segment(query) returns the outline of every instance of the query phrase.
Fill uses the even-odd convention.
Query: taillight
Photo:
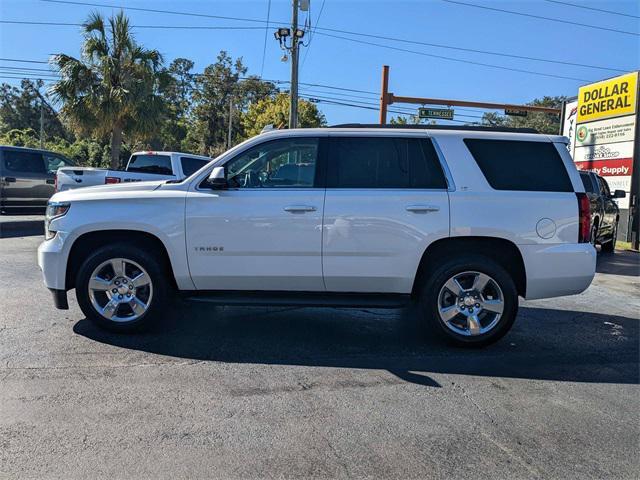
[[[121,179],[118,177],[107,177],[109,176],[105,177],[105,184],[116,184],[121,182]]]
[[[586,193],[580,192],[576,192],[578,202],[579,214],[579,222],[578,243],[589,243],[590,241],[591,220],[590,209],[590,201]]]

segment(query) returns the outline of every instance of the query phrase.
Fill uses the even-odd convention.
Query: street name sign
[[[426,118],[441,119],[452,120],[454,116],[454,109],[425,108],[418,108],[418,114],[419,118]]]

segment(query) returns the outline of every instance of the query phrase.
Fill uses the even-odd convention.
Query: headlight
[[[61,217],[65,215],[68,211],[70,207],[70,203],[66,202],[49,202],[47,205],[45,219],[45,239],[48,240],[54,237],[57,232],[50,230],[50,223],[53,219]]]

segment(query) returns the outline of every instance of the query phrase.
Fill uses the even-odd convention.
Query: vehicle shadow
[[[613,254],[599,253],[597,257],[596,272],[601,273],[628,276],[633,276],[640,277],[640,253],[629,251],[617,251]]]
[[[100,330],[85,319],[75,324],[74,331],[78,334],[105,344],[163,355],[205,361],[311,366],[387,370],[405,381],[432,387],[440,386],[429,374],[438,373],[580,382],[621,383],[640,384],[638,320],[629,318],[581,312],[522,307],[513,329],[503,340],[488,348],[471,350],[452,347],[437,339],[420,337],[408,310],[357,310],[325,308],[297,308],[219,307],[197,304],[182,305],[171,309],[163,320],[148,333],[134,335],[114,334]]]

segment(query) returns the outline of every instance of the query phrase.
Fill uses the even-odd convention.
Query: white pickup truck
[[[212,160],[208,157],[178,152],[153,151],[133,152],[124,171],[87,167],[76,167],[72,166],[58,168],[56,175],[56,191],[60,192],[72,189],[99,185],[158,180],[182,180],[190,175]]]
[[[467,127],[385,128],[346,126],[334,128],[288,130],[265,133],[236,146],[181,182],[145,182],[75,190],[55,194],[49,202],[45,224],[45,240],[38,249],[38,261],[57,308],[68,308],[66,291],[75,288],[78,304],[86,317],[101,327],[122,332],[138,329],[158,321],[176,290],[184,296],[223,305],[268,305],[397,307],[415,300],[417,317],[434,332],[460,345],[487,345],[500,339],[511,327],[518,312],[518,298],[535,299],[580,293],[588,287],[595,274],[596,252],[590,241],[590,204],[579,175],[566,147],[566,138],[519,131]]]

